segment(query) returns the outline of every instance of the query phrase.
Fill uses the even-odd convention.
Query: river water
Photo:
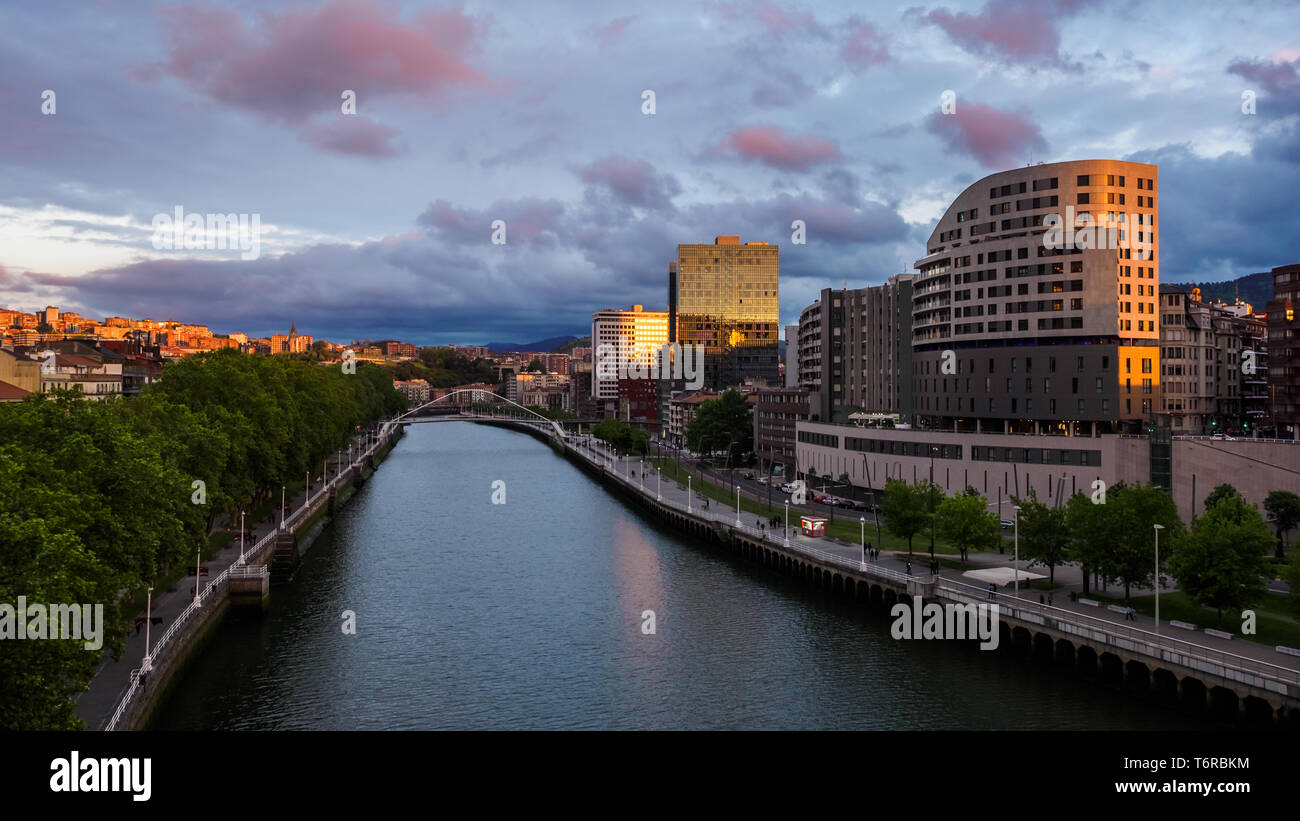
[[[1024,659],[938,641],[896,641],[889,636],[889,618],[826,596],[789,577],[712,552],[631,512],[568,461],[528,435],[465,422],[413,424],[387,460],[315,541],[292,584],[273,589],[269,613],[238,616],[224,625],[177,686],[155,725],[161,729],[1181,729],[1205,725],[1178,712]],[[505,504],[493,504],[495,481],[505,481]],[[643,612],[654,611],[654,634],[643,634]],[[355,614],[355,634],[344,634],[344,611]]]

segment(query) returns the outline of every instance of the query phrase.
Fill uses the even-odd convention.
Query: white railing
[[[299,519],[308,518],[327,498],[327,492],[352,476],[352,472],[368,457],[384,445],[395,423],[391,421],[385,421],[381,434],[372,445],[352,460],[348,471],[341,472],[323,486],[311,500],[286,516],[282,524],[259,540],[200,590],[198,601],[193,601],[174,619],[169,627],[152,647],[147,649],[151,668],[172,648],[174,638],[189,622],[193,616],[216,591],[225,586],[231,576],[254,577],[267,575],[269,571],[265,565],[249,566],[249,561],[271,545],[281,531],[292,531]],[[141,668],[135,668],[130,672],[128,685],[112,716],[104,727],[105,731],[115,731],[140,688]]]
[[[1067,628],[1063,631],[1114,646],[1121,646],[1152,658],[1174,662],[1189,668],[1217,674],[1232,680],[1256,684],[1264,689],[1285,693],[1288,687],[1300,687],[1300,671],[1176,638],[1118,624],[1114,622],[1008,595],[1000,590],[994,599],[1002,607],[1035,614],[1045,623],[1047,619]],[[840,555],[792,541],[787,546],[780,528],[766,531],[744,523],[738,526],[729,514],[709,515],[697,509],[687,510],[686,505],[674,499],[662,499],[658,503],[706,520],[719,521],[733,531],[738,530],[769,543],[774,547],[798,553],[850,572],[887,579],[905,585],[910,581],[926,582],[934,577],[909,575],[871,563]],[[591,453],[584,443],[573,449],[593,464],[605,466],[608,476],[654,500],[655,491],[652,485],[641,486],[639,480],[628,477],[598,451]],[[988,598],[988,589],[953,580],[940,579],[936,589],[947,598]],[[1262,681],[1248,681],[1246,674],[1257,677]]]

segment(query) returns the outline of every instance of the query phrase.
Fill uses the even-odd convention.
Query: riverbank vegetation
[[[30,604],[104,604],[104,646],[120,656],[133,603],[145,588],[173,576],[193,559],[220,516],[264,503],[280,486],[315,470],[361,426],[404,408],[406,401],[381,369],[360,363],[354,374],[285,357],[257,357],[224,350],[167,364],[160,379],[138,396],[90,401],[68,391],[34,395],[21,402],[0,404],[0,602],[15,607],[20,595]],[[74,713],[73,697],[86,688],[102,658],[78,641],[5,640],[0,659],[0,729],[77,729],[84,723]]]

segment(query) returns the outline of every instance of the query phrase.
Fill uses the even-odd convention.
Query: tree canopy
[[[228,349],[167,364],[160,379],[139,396],[90,401],[75,393],[58,391],[0,405],[0,578],[0,602],[13,604],[21,594],[31,603],[104,604],[104,646],[120,655],[129,617],[124,602],[175,565],[192,560],[196,546],[205,544],[214,518],[249,502],[254,493],[318,469],[355,427],[404,408],[406,401],[381,369],[361,363],[353,374],[291,358],[250,356]],[[86,688],[102,658],[74,641],[6,641],[0,660],[0,729],[76,729],[83,724],[73,711],[73,697]],[[193,503],[195,480],[205,483],[206,504]]]

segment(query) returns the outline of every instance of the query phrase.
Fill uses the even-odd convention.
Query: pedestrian
[[[1040,593],[1040,604],[1044,604],[1045,603],[1045,599],[1044,595]]]
[[[905,571],[907,575],[911,576],[911,560],[907,560],[905,566]]]
[[[993,583],[989,583],[988,587],[989,597],[992,600],[995,596],[995,586]]]
[[[1053,597],[1051,593],[1048,593],[1046,602],[1048,606],[1052,606],[1053,602]]]

